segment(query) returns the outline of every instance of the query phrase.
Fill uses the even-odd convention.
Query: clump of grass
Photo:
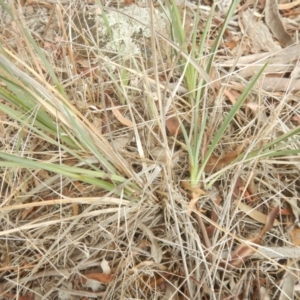
[[[291,225],[292,215],[281,215],[276,219],[279,207],[286,208],[298,191],[297,164],[299,152],[299,127],[287,122],[285,115],[298,113],[300,105],[290,108],[292,95],[275,95],[259,90],[257,82],[264,71],[265,65],[250,79],[243,79],[244,88],[232,104],[227,101],[229,83],[237,81],[237,74],[221,67],[223,37],[236,11],[239,1],[233,1],[220,28],[215,27],[216,2],[206,14],[202,7],[184,9],[173,0],[157,9],[169,19],[170,31],[160,32],[154,26],[158,12],[151,4],[148,8],[150,24],[141,24],[149,29],[151,36],[143,40],[143,47],[152,55],[110,53],[89,36],[81,44],[73,40],[75,11],[83,10],[80,2],[55,7],[41,38],[39,34],[30,34],[28,20],[20,13],[24,8],[0,4],[14,21],[16,33],[9,38],[23,47],[11,47],[6,37],[1,35],[0,62],[0,103],[3,142],[0,151],[2,213],[0,291],[3,298],[68,299],[76,298],[123,299],[224,299],[233,295],[237,297],[266,293],[274,298],[280,293],[279,282],[283,282],[283,271],[294,278],[298,276],[288,263],[268,257],[258,246],[259,242],[269,248],[291,245],[284,233],[285,224]],[[107,19],[110,11],[123,17],[126,11],[119,7],[105,8],[97,3],[111,40],[116,36]],[[249,107],[255,98],[268,112],[269,122],[261,123],[262,113],[249,113]],[[55,30],[60,38],[57,43],[50,38]],[[251,260],[255,253],[262,256]],[[213,77],[216,69],[220,77]]]

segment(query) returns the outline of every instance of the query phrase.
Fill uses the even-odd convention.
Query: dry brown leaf
[[[244,184],[244,183],[241,177],[238,177],[234,183],[233,182],[234,187],[232,195],[232,201],[234,201],[240,198],[241,196],[241,188]]]
[[[182,134],[181,127],[180,129],[180,124],[178,118],[175,116],[171,117],[169,117],[165,122],[169,135],[173,136],[180,135]]]
[[[257,116],[257,113],[261,111],[266,109],[267,108],[263,105],[258,104],[258,103],[249,102],[244,105],[247,107],[249,107]]]
[[[111,143],[115,149],[123,149],[130,141],[130,137],[128,136],[121,136],[123,137],[118,137],[112,140],[111,139]]]
[[[200,188],[198,187],[192,188],[190,182],[188,181],[181,181],[181,186],[187,190],[191,192],[193,192],[199,195],[199,196],[202,195],[206,195],[207,193]]]
[[[241,69],[239,72],[240,76],[247,78],[257,74],[264,64],[268,63],[267,67],[264,70],[263,74],[272,74],[279,73],[283,74],[287,72],[292,72],[297,64],[299,57],[300,48],[300,44],[296,42],[296,44],[289,47],[285,48],[280,51],[276,53],[272,52],[272,51],[264,53],[255,54],[243,56],[236,62],[235,59],[230,59],[225,62],[222,66],[231,66],[234,64]],[[234,88],[240,90],[244,90],[244,86],[237,82],[234,82]],[[265,80],[259,80],[259,84]]]
[[[181,184],[181,186],[190,192],[190,201],[188,207],[188,214],[191,214],[192,212],[197,210],[196,207],[198,201],[200,196],[202,195],[206,195],[206,192],[201,189],[202,188],[196,187],[191,187],[191,185],[189,181],[182,181]]]
[[[257,103],[253,103],[249,102],[250,103],[247,103],[243,106],[247,109],[246,111],[246,115],[250,118],[249,113],[247,108],[249,108],[254,115],[257,120],[257,126],[261,126],[259,125],[264,124],[268,121],[268,118],[266,112],[266,107]]]
[[[271,52],[279,51],[281,48],[274,40],[272,35],[268,27],[259,19],[255,15],[253,9],[248,9],[241,12],[241,25],[249,38],[251,42],[251,53],[259,53],[262,51],[273,51]]]
[[[148,240],[146,239],[142,239],[139,243],[137,247],[138,248],[142,250],[146,250],[149,245],[150,247],[150,244]]]
[[[280,206],[279,205],[275,207],[274,207],[268,215],[266,221],[265,225],[262,230],[260,234],[262,236],[267,232],[274,226],[276,219],[277,215],[278,215],[280,210]]]
[[[238,246],[231,255],[231,259],[228,264],[234,267],[239,267],[256,252],[257,248],[252,246],[251,249],[248,245],[242,244]],[[252,239],[248,241],[256,244],[260,244],[260,240],[261,240],[260,236],[258,236],[253,239]]]
[[[22,212],[21,216],[21,220],[25,220],[35,209],[35,207],[29,207],[31,208],[24,209]]]
[[[261,84],[261,88],[266,91],[271,92],[282,92],[299,91],[300,89],[300,83],[299,79],[295,79],[278,77],[273,76],[275,77],[267,76],[269,77],[264,77]]]
[[[292,216],[293,214],[292,210],[289,208],[284,209],[280,208],[279,214],[282,216]]]
[[[196,211],[196,207],[199,199],[199,195],[193,192],[191,194],[191,198],[189,202],[188,208],[188,212],[189,216],[192,212]]]
[[[5,297],[13,299],[24,300],[34,300],[34,296],[32,292],[27,293],[27,296],[23,296],[18,293],[18,295],[11,293],[0,294],[3,295]]]
[[[79,214],[79,205],[77,204],[72,204],[73,210],[73,215],[76,216]]]
[[[151,243],[146,239],[142,239],[139,243],[136,248],[141,250],[144,251],[149,247],[151,246]],[[132,250],[131,254],[133,257],[140,254],[142,252],[138,250]]]
[[[238,178],[237,183],[236,181],[235,187],[233,193],[234,198],[232,199],[235,200],[239,198],[237,197],[241,197],[241,191],[243,192],[242,196],[245,197],[248,203],[252,203],[254,201],[258,199],[258,189],[254,181],[255,176],[256,175],[252,174],[248,185],[246,189],[244,186],[244,184],[241,178]]]
[[[124,117],[123,116],[117,107],[115,107],[111,99],[110,100],[111,109],[114,115],[117,119],[119,122],[128,127],[132,127],[134,126],[133,122],[128,119]]]
[[[166,118],[165,124],[168,132],[170,136],[172,136],[181,135],[182,133],[180,125],[180,120],[176,114],[174,112],[175,110],[172,106],[167,113]]]
[[[195,215],[197,221],[199,225],[200,229],[202,233],[202,235],[203,241],[206,247],[209,248],[211,247],[211,242],[210,242],[208,233],[200,214],[196,212]],[[200,210],[197,204],[195,204],[195,209],[200,212]]]
[[[291,121],[297,122],[297,125],[300,126],[300,116],[296,115],[295,115],[291,117]]]
[[[153,260],[149,261],[145,260],[147,261],[143,261],[137,265],[133,268],[127,271],[131,273],[132,273],[136,271],[137,270],[144,269],[146,267],[153,267],[155,265],[158,269],[162,271],[165,271],[169,268],[164,264],[156,264]]]
[[[165,148],[163,147],[158,146],[153,149],[150,149],[149,152],[154,160],[157,162],[163,163],[167,163],[169,159],[168,153],[167,153]],[[172,160],[172,165],[176,163],[176,160],[174,160],[173,162]]]
[[[207,227],[206,226],[206,230],[208,237],[212,237],[216,228],[215,225],[212,224]],[[217,223],[219,219],[218,214],[214,211],[216,210],[212,210],[211,215],[211,220],[216,223]],[[215,205],[219,207],[221,202],[221,197],[219,194],[214,201]]]
[[[0,268],[5,268],[9,266],[10,264],[10,249],[8,248],[7,250],[2,252],[0,263]]]
[[[285,200],[289,205],[296,220],[298,220],[300,215],[300,209],[298,204],[299,200],[298,198],[294,198],[290,197],[292,198],[286,198]]]
[[[229,263],[229,265],[236,267],[240,266],[248,259],[254,254],[255,254],[258,247],[249,247],[248,245],[242,244],[235,249],[231,255],[231,259]],[[279,212],[280,206],[278,205],[269,213],[266,219],[265,225],[264,226],[260,233],[254,238],[248,241],[253,243],[259,245],[264,234],[272,228],[276,220],[275,219]]]
[[[240,95],[241,94],[236,91],[232,89],[228,90],[230,89],[226,89],[225,88],[224,93],[228,98],[232,104],[233,106],[236,102],[236,99],[240,96]],[[236,115],[237,121],[238,119],[239,124],[243,124],[242,123],[239,113],[237,113]]]
[[[150,282],[150,287],[153,288],[157,287],[166,281],[166,280],[172,276],[172,274],[168,273],[165,274],[155,279]]]
[[[281,18],[278,11],[278,4],[277,0],[266,0],[265,11],[265,17],[266,23],[270,29],[277,40],[284,46],[288,46],[293,44],[294,43],[292,38],[291,37],[286,31],[282,23]]]
[[[293,228],[293,229],[290,234],[291,235],[291,239],[294,246],[296,247],[300,245],[300,228]]]
[[[236,102],[236,100],[239,96],[239,95],[236,91],[232,90],[225,89],[224,92],[224,93],[229,99],[233,106]]]
[[[244,203],[240,202],[238,204],[238,208],[245,213],[250,217],[260,223],[265,224],[267,223],[268,216],[254,209],[250,206]],[[274,222],[273,226],[278,226],[281,224],[278,220],[274,220]]]
[[[108,283],[112,281],[114,277],[112,274],[98,273],[90,273],[86,274],[82,274],[82,281],[85,283],[87,279],[91,279],[102,283]]]
[[[245,147],[245,145],[243,144],[239,146],[235,150],[231,152],[227,152],[224,156],[220,158],[220,157],[214,154],[212,154],[206,166],[205,167],[205,172],[207,172],[209,173],[213,171],[217,171],[220,170],[231,163],[233,161],[241,154]]]
[[[84,68],[78,68],[77,70],[77,74],[78,74],[82,77],[95,77],[99,76],[99,66],[93,67],[95,66],[90,66],[92,67]]]
[[[234,49],[236,47],[239,42],[236,40],[231,40],[229,41],[224,43],[225,46],[230,49]]]
[[[245,187],[241,187],[240,189],[243,193],[243,197],[245,198],[247,203],[252,203],[253,201],[253,199],[252,199],[250,194],[246,188]]]
[[[205,167],[205,172],[208,172],[209,173],[213,171],[214,170],[218,171],[217,170],[221,169],[222,168],[218,168],[220,164],[219,165],[220,159],[217,155],[213,154],[210,157],[208,162],[206,166]]]

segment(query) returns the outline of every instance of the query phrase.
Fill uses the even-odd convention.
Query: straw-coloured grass
[[[296,83],[299,46],[295,43],[286,49],[272,39],[272,51],[253,48],[254,38],[246,23],[246,10],[252,17],[263,13],[263,8],[257,3],[249,7],[245,1],[233,1],[223,12],[216,1],[156,1],[96,1],[93,6],[81,1],[44,2],[39,0],[16,3],[0,0],[0,165],[1,169],[0,284],[1,299],[233,299],[298,299],[299,269],[297,260],[299,256],[298,200],[299,186],[299,137],[300,125],[299,88]],[[265,26],[262,18],[256,18],[256,26]]]

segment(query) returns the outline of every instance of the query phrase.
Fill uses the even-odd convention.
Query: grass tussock
[[[232,1],[228,7],[215,1],[136,1],[86,1],[66,1],[62,2],[24,1],[14,2],[0,0],[0,195],[0,291],[1,299],[229,299],[299,299],[299,255],[298,200],[300,191],[299,172],[299,138],[300,124],[299,89],[296,82],[299,47],[296,43],[285,49],[271,38],[273,50],[259,49],[250,27],[253,22],[244,18],[264,13],[258,2],[248,7],[244,1]],[[262,18],[255,17],[256,26],[265,26]]]

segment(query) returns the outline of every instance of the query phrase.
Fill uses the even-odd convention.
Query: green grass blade
[[[199,180],[204,169],[217,144],[218,144],[222,137],[228,126],[235,116],[237,112],[241,107],[249,94],[252,90],[257,81],[260,77],[267,65],[267,63],[266,63],[257,74],[253,77],[249,83],[235,103],[230,111],[219,129],[216,134],[205,156],[198,173],[196,180],[197,181]]]
[[[10,8],[5,4],[3,0],[0,0],[0,3],[4,8],[10,15],[14,20],[18,26],[19,30],[24,34],[26,42],[27,40],[34,50],[38,55],[49,74],[54,83],[61,94],[65,97],[67,97],[62,86],[53,69],[40,47],[37,44],[25,26],[22,25],[20,20],[15,17],[16,14],[12,12]],[[1,46],[0,44],[0,48],[1,50]]]
[[[69,177],[78,180],[98,186],[110,191],[115,190],[115,185],[111,183],[107,182],[103,180],[99,180],[98,178],[104,179],[108,179],[114,182],[119,183],[123,183],[126,181],[123,177],[106,173],[102,171],[96,171],[75,167],[65,165],[61,165],[50,163],[41,162],[26,158],[21,157],[6,153],[0,152],[0,158],[4,159],[0,163],[0,167],[5,167],[24,168],[37,170],[38,169],[42,169]]]
[[[211,54],[209,57],[208,62],[206,66],[206,70],[209,74],[209,70],[210,70],[216,54],[224,35],[224,33],[237,7],[240,2],[240,0],[233,0],[227,13],[225,20],[222,25],[221,29],[215,41],[211,50]],[[218,2],[219,1],[214,1],[214,3]]]

